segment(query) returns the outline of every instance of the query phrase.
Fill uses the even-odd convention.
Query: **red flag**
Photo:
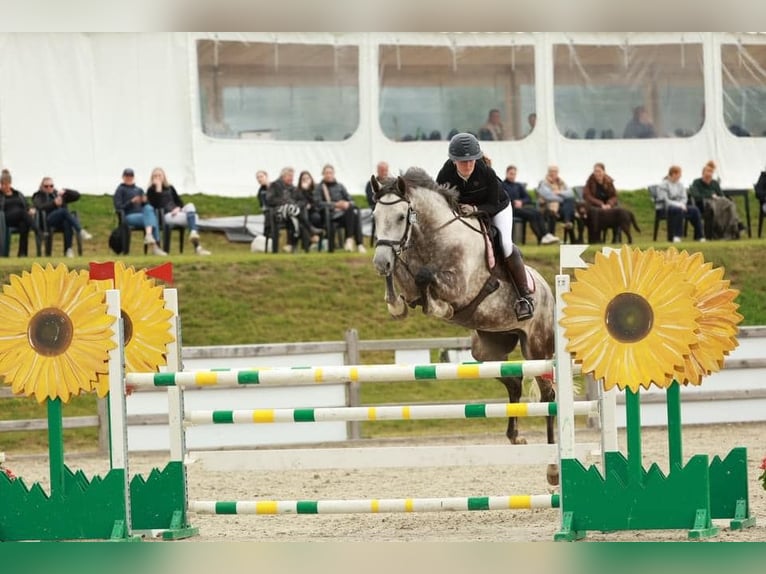
[[[147,276],[159,279],[170,285],[174,284],[173,283],[173,272],[172,263],[166,262],[167,263],[146,270]]]
[[[114,280],[115,275],[114,268],[114,261],[101,263],[95,262],[90,262],[89,267],[89,276],[91,280],[107,280],[109,279]]]

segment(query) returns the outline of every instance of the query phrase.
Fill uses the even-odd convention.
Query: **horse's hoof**
[[[521,437],[517,437],[513,439],[511,439],[511,443],[513,444],[520,445],[525,445],[527,444],[527,440],[525,438]]]
[[[408,309],[406,305],[400,297],[396,302],[392,304],[388,303],[387,305],[390,315],[395,319],[403,319],[407,317],[408,313]]]
[[[550,485],[555,486],[559,485],[560,478],[558,465],[554,464],[548,464],[546,472],[546,476],[547,480]]]

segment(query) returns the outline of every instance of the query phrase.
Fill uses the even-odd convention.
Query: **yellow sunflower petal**
[[[121,313],[123,318],[125,347],[125,372],[154,372],[167,363],[167,345],[173,341],[174,337],[170,330],[172,314],[165,306],[162,287],[156,285],[154,280],[146,275],[144,270],[137,271],[131,267],[127,267],[119,261],[115,265],[114,288],[119,289],[121,297]],[[96,391],[99,396],[105,396],[108,392],[108,372],[99,375],[95,384]],[[111,281],[99,281],[97,287],[101,290],[112,288]]]
[[[742,317],[736,310],[738,306],[734,301],[739,291],[729,288],[730,282],[724,279],[724,269],[714,268],[711,263],[705,263],[701,253],[690,254],[685,251],[679,253],[673,248],[664,253],[666,260],[687,275],[694,288],[694,303],[700,314],[697,320],[697,344],[692,347],[690,354],[674,372],[674,378],[684,384],[700,385],[703,377],[722,368],[724,357],[738,345],[736,334]]]
[[[568,340],[567,349],[582,366],[582,370],[603,381],[605,388],[629,388],[636,391],[641,387],[648,388],[651,384],[664,385],[668,383],[668,375],[683,363],[683,357],[690,354],[690,347],[698,341],[695,332],[701,312],[695,308],[693,299],[694,287],[687,281],[685,272],[680,272],[658,252],[651,249],[643,253],[626,246],[607,255],[597,252],[594,264],[586,269],[577,269],[570,293],[563,294],[566,305],[560,323]]]
[[[38,401],[60,398],[65,402],[82,391],[90,391],[98,375],[96,369],[102,370],[103,362],[108,359],[108,350],[114,346],[111,340],[113,319],[106,314],[106,306],[101,303],[103,296],[83,273],[68,270],[64,265],[54,266],[48,263],[45,268],[33,263],[31,271],[11,276],[9,284],[3,286],[0,302],[3,320],[0,324],[0,377],[4,384],[10,385],[14,393],[35,396]]]

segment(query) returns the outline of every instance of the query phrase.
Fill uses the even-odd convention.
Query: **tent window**
[[[766,45],[739,45],[722,45],[722,67],[723,111],[725,124],[731,133],[740,137],[766,137]]]
[[[199,40],[197,48],[202,130],[209,136],[223,138],[251,138],[296,141],[338,141],[350,137],[357,129],[359,122],[359,95],[358,50],[357,46],[227,42]]]
[[[560,44],[554,46],[554,103],[556,124],[560,132],[568,139],[622,139],[688,137],[698,132],[704,122],[704,85],[702,44],[681,44],[604,46]]]
[[[526,118],[535,111],[534,47],[512,45],[483,47],[470,47],[381,45],[379,51],[380,109],[379,122],[384,135],[393,141],[436,140],[449,139],[455,132],[468,131],[485,140],[497,137],[508,140],[518,140],[527,136],[531,129]],[[502,126],[502,132],[495,130],[495,136],[484,127],[491,110],[495,110]]]

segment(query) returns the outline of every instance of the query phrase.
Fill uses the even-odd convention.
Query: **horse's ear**
[[[397,187],[402,196],[406,195],[406,184],[404,180],[401,176],[397,176]]]
[[[374,174],[373,173],[370,180],[372,188],[375,194],[379,194],[378,193],[380,189],[379,184]]]

